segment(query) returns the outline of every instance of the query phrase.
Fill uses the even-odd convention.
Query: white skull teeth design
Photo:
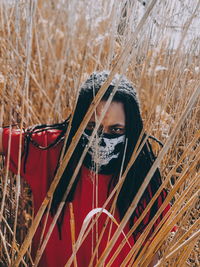
[[[125,135],[123,135],[118,137],[112,138],[108,138],[101,136],[102,137],[95,136],[89,149],[88,148],[88,153],[91,155],[92,161],[100,167],[103,166],[107,165],[112,159],[114,159],[118,158],[120,152],[119,151],[117,148],[117,147],[119,144],[123,144],[125,140]],[[88,141],[89,141],[90,137],[86,133],[82,134],[85,136]]]

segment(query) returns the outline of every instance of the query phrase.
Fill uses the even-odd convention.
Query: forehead
[[[124,107],[123,103],[114,101],[112,101],[108,109],[102,122],[102,124],[111,124],[109,125],[120,124],[125,125],[125,114]],[[99,119],[104,109],[106,102],[107,101],[101,101],[97,107],[90,121],[94,121],[97,119]]]

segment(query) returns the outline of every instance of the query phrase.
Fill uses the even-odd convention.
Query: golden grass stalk
[[[200,1],[198,1],[196,6],[193,12],[188,20],[188,22],[187,20],[184,26],[184,29],[181,40],[180,41],[177,49],[178,53],[179,53],[183,42],[187,35],[187,33],[192,22],[192,21],[196,15],[198,11],[200,5]]]
[[[89,146],[90,146],[95,135],[105,114],[105,113],[109,106],[112,100],[114,93],[117,89],[117,86],[113,91],[113,93],[109,98],[106,104],[98,122],[91,136],[88,146],[86,146],[81,156],[70,182],[68,187],[66,191],[55,215],[47,233],[44,241],[41,248],[39,253],[38,254],[38,259],[36,256],[36,262],[38,265],[38,262],[45,248],[53,230],[59,217],[62,210],[65,204],[68,194],[70,191],[72,185],[75,180],[80,169],[84,158],[88,150]],[[104,208],[102,208],[101,211],[95,220],[93,220],[93,222],[85,235],[83,240],[82,239],[82,243],[83,241],[89,232],[96,221],[101,214],[102,211],[103,213]],[[109,199],[113,195],[115,191],[113,189],[113,192],[111,193]],[[106,206],[106,203],[103,205]]]
[[[89,267],[93,265],[93,263],[94,259],[97,254],[98,250],[98,247],[103,237],[103,235],[105,231],[107,225],[109,221],[109,217],[108,217],[105,222],[105,226],[104,228],[101,232],[99,236],[98,241],[92,255],[90,262]],[[113,214],[115,213],[115,208],[117,197],[119,193],[120,189],[122,185],[122,182],[121,185],[116,191],[116,192],[112,205],[110,209],[110,213]],[[121,180],[122,176],[123,169],[124,165],[125,156],[127,147],[127,144],[128,140],[126,140],[124,151],[123,160],[122,158],[122,163],[120,171],[119,180]],[[108,240],[110,240],[110,237],[112,228],[112,224],[111,223],[109,231],[109,235]],[[124,244],[126,243],[128,239],[126,235],[124,239]],[[90,226],[92,227],[95,222],[96,223],[98,218],[97,216],[97,219],[93,221],[93,224]],[[88,234],[89,232],[89,230],[92,228],[88,229]],[[101,211],[99,214],[100,217],[101,213]],[[111,194],[114,193],[113,191]],[[117,184],[116,187],[118,187]],[[86,237],[87,233],[85,236]],[[105,204],[104,205],[105,207]]]
[[[5,238],[1,231],[0,230],[0,234],[1,240],[3,244],[4,249],[6,254],[9,265],[11,264],[11,259],[9,254],[8,251]]]
[[[169,196],[165,203],[161,206],[156,215],[135,244],[130,253],[127,257],[127,261],[126,259],[125,262],[126,264],[130,258],[132,254],[137,255],[141,245],[145,240],[149,232],[149,231],[159,216],[166,206],[166,203],[169,203],[168,199],[172,198]],[[167,225],[168,222],[170,218],[166,221],[166,218],[163,218],[156,230],[151,238],[152,241],[154,238],[158,239],[157,233],[160,229],[162,226],[163,222]],[[142,219],[140,218],[139,218],[135,225],[134,225],[130,231],[127,236],[128,239],[135,230],[141,221]],[[117,256],[124,244],[124,241],[119,247],[118,249],[111,259],[109,263],[110,265],[114,260],[116,256]],[[179,206],[177,202],[176,203],[176,209],[175,213],[179,208],[179,207],[183,200],[187,192],[186,192],[180,200],[179,198]],[[148,210],[150,205],[154,202],[155,198],[151,200],[151,201],[145,210],[142,215],[142,218],[146,215],[146,213]],[[192,183],[192,185],[188,187],[187,191],[189,191],[198,181],[197,180]],[[162,240],[159,240],[161,247],[162,242],[160,241],[164,240],[164,231],[162,227]],[[165,233],[168,234],[169,232],[173,227],[176,223],[173,219],[171,229]],[[138,257],[138,261],[142,256],[144,251],[143,250]],[[177,191],[180,187],[180,182],[178,187],[174,188]],[[173,208],[170,211],[170,217],[172,216]],[[185,181],[183,180],[182,179],[181,184]],[[171,194],[172,196],[172,191]]]
[[[170,23],[176,27],[179,21],[173,24],[176,13],[176,6],[180,1],[170,2],[152,1],[140,21],[137,12],[140,3],[137,1],[127,6],[127,17],[123,20],[127,22],[122,33],[118,33],[118,25],[122,18],[118,15],[124,7],[115,1],[113,5],[104,0],[98,1],[99,7],[98,14],[86,21],[87,9],[87,0],[83,9],[82,3],[74,1],[67,3],[61,2],[39,1],[16,1],[14,5],[9,5],[4,1],[0,1],[0,31],[1,35],[0,58],[0,102],[1,108],[0,123],[4,125],[20,122],[21,128],[30,124],[59,121],[66,117],[64,110],[67,101],[67,115],[73,112],[78,93],[77,89],[89,72],[106,68],[113,69],[108,81],[101,90],[106,90],[107,86],[116,72],[126,73],[136,86],[140,97],[146,132],[155,136],[163,142],[168,153],[159,154],[159,160],[153,168],[161,164],[164,182],[160,190],[167,185],[171,192],[169,199],[174,198],[174,205],[170,212],[175,217],[182,204],[188,203],[185,214],[180,215],[178,223],[179,229],[174,238],[165,246],[162,242],[167,242],[169,229],[173,221],[169,219],[157,229],[159,235],[155,235],[149,250],[147,246],[142,249],[136,261],[146,265],[151,261],[154,252],[161,248],[163,255],[160,265],[183,266],[191,251],[197,255],[193,261],[198,264],[199,251],[194,247],[197,237],[192,238],[187,249],[187,243],[183,244],[196,230],[195,226],[189,227],[191,212],[196,212],[193,219],[198,223],[198,212],[191,198],[190,188],[196,194],[198,188],[197,173],[198,169],[192,162],[198,162],[199,156],[195,148],[198,143],[199,91],[196,95],[197,101],[190,113],[182,120],[181,131],[177,123],[184,111],[192,94],[199,83],[199,41],[194,35],[189,48],[185,48],[185,41],[189,35],[198,14],[199,2],[190,2],[190,14],[183,19],[181,37],[178,43],[178,49],[170,45],[170,37],[164,37]],[[0,175],[1,211],[0,215],[1,227],[0,245],[2,249],[0,256],[9,266],[12,257],[25,266],[33,263],[28,252],[26,257],[23,257],[29,246],[46,207],[50,208],[50,204],[54,190],[67,163],[68,158],[61,156],[61,164],[62,168],[57,175],[56,181],[52,186],[30,231],[20,253],[18,248],[24,239],[26,232],[24,224],[24,232],[19,239],[17,230],[20,225],[21,217],[17,214],[23,210],[20,200],[23,190],[19,193],[20,185],[16,186],[8,171],[8,164],[6,172]],[[114,196],[113,207],[125,176],[126,171],[102,208]],[[69,158],[89,119],[88,114],[85,120],[76,136],[70,149]],[[136,254],[140,249],[141,245],[138,241],[132,251],[132,264]],[[101,211],[90,224],[82,238],[81,243],[100,215]],[[99,257],[98,252],[98,244],[103,236],[103,230],[94,250],[95,257]],[[92,113],[103,95],[99,95],[90,111]],[[45,236],[42,241],[41,247],[45,248],[49,237]],[[57,219],[56,218],[48,231],[50,236]],[[185,0],[179,11],[184,12],[187,4]],[[152,200],[142,215],[143,217],[154,202]],[[141,220],[142,216],[127,235],[129,236]],[[129,166],[133,163],[137,155],[135,150]],[[118,249],[112,260],[120,253],[123,243]],[[176,135],[170,140],[171,134],[177,129]],[[144,240],[148,230],[139,239]],[[160,230],[165,229],[165,234],[161,236]],[[56,215],[59,216],[63,202]],[[82,158],[76,171],[81,167]],[[19,161],[18,171],[22,165]],[[177,249],[177,253],[169,254]],[[192,172],[187,173],[187,167]],[[12,212],[10,217],[6,212]],[[173,177],[175,183],[170,182]],[[131,214],[127,214],[127,220]],[[161,109],[157,112],[159,105]]]
[[[126,264],[130,258],[132,254],[137,255],[138,252],[142,243],[144,242],[149,232],[149,231],[155,222],[158,217],[165,208],[171,197],[175,193],[172,191],[177,191],[180,187],[180,185],[184,182],[183,178],[181,182],[181,178],[167,197],[159,209],[156,215],[149,224],[144,231],[135,244],[133,248],[130,252],[126,259],[124,264]],[[166,216],[169,216],[167,221],[166,218],[163,218],[161,222],[155,231],[151,238],[152,239],[154,239],[157,233],[162,225],[163,222],[165,222],[165,227],[167,227],[169,220],[171,223],[169,227],[168,228],[166,232],[162,227],[161,236],[163,238],[159,239],[159,236],[156,236],[156,241],[151,244],[151,250],[157,243],[158,242],[161,246],[162,242],[160,241],[164,240],[164,237],[166,233],[167,235],[174,226],[179,218],[178,215],[175,220],[173,214],[173,208],[168,212],[170,213]],[[135,264],[137,265],[138,262],[141,258],[143,253],[140,253]],[[179,206],[177,202],[176,209],[174,212],[174,214],[179,207]],[[135,228],[138,224],[138,222],[136,226],[135,224],[133,228]],[[174,219],[170,220],[171,216]],[[131,229],[131,231],[132,233],[133,229]],[[181,201],[178,202],[182,203]],[[186,190],[187,191],[190,189]]]
[[[195,137],[190,144],[185,150],[181,156],[175,167],[170,171],[162,185],[158,190],[151,200],[148,204],[144,211],[140,217],[134,225],[128,234],[128,238],[129,238],[139,225],[142,221],[149,210],[152,206],[156,199],[164,188],[166,187],[170,180],[172,175],[175,170],[181,163],[190,151],[191,149],[195,144],[199,138],[200,134],[200,132],[198,133],[197,133]],[[122,248],[124,246],[125,242],[122,242],[115,253],[112,257],[110,261],[110,265],[114,260],[115,258],[118,254]],[[180,188],[181,184],[183,184],[187,178],[187,176],[181,176],[185,179],[181,179],[181,177],[179,177],[179,181],[178,186],[178,188],[176,183],[176,189],[174,192],[178,190]],[[188,168],[189,167],[185,166],[185,171],[188,172]],[[161,212],[158,212],[157,216],[155,217],[157,218]],[[170,199],[172,197],[169,197],[169,201]],[[173,195],[174,195],[174,193],[170,194]],[[138,245],[140,244],[138,241]]]
[[[180,219],[186,210],[197,200],[199,191],[197,193],[193,195],[185,205],[179,212],[177,216],[174,215],[176,214],[175,212],[170,214],[173,219],[173,220],[166,221],[166,224],[164,224],[160,232],[158,233],[157,234],[156,239],[151,245],[148,250],[148,251],[145,256],[145,257],[142,258],[142,263],[140,264],[144,264],[146,258],[151,255],[155,252],[155,248],[162,244],[163,238],[165,238],[168,233],[170,232],[173,227]],[[137,266],[139,260],[141,261],[140,257],[139,256],[135,263],[135,266]],[[153,238],[155,235],[154,233]],[[164,222],[164,219],[163,220]],[[158,229],[157,230],[158,232]]]
[[[170,136],[166,142],[159,155],[149,172],[146,177],[143,183],[135,197],[132,203],[126,213],[120,225],[120,226],[114,235],[112,239],[105,250],[104,254],[101,257],[98,264],[101,265],[108,255],[116,241],[120,234],[120,231],[124,228],[128,221],[131,214],[132,214],[136,207],[138,203],[152,176],[155,171],[158,167],[163,157],[169,148],[173,141],[173,140],[180,129],[181,125],[188,114],[191,110],[200,92],[200,87],[198,87],[194,92],[190,99],[190,100],[186,108],[173,130]]]
[[[200,230],[199,230],[193,234],[184,242],[178,247],[171,252],[170,254],[166,256],[166,259],[168,259],[173,256],[180,250],[183,248],[187,248],[187,247],[190,243],[191,242],[197,243],[196,242],[196,241],[199,237],[200,233]],[[158,263],[157,262],[156,267],[161,265],[159,264],[161,263]]]
[[[11,133],[9,136],[8,151],[8,159],[6,167],[5,184],[4,182],[3,194],[1,206],[0,221],[1,222],[3,215],[3,213],[5,202],[6,193],[8,177],[8,173],[10,158],[11,141]],[[11,130],[11,127],[10,128]]]
[[[74,259],[76,253],[81,245],[81,244],[83,241],[83,237],[86,230],[88,226],[94,215],[98,214],[99,212],[100,214],[102,213],[106,214],[112,221],[114,223],[118,226],[120,226],[119,225],[115,218],[105,209],[99,208],[95,208],[97,209],[94,209],[88,213],[83,222],[82,227],[79,234],[78,238],[74,247],[74,251],[72,255],[68,261],[67,262],[65,266],[66,267],[71,265]],[[124,236],[127,242],[129,243],[124,232],[122,230],[122,233]]]
[[[35,5],[35,1],[31,1],[30,9],[30,13],[28,13],[28,20],[27,35],[26,54],[26,58],[24,74],[24,81],[22,87],[22,96],[23,94],[22,101],[22,116],[20,130],[21,130],[20,135],[19,150],[19,154],[18,167],[17,169],[18,171],[16,179],[17,182],[16,187],[16,206],[15,213],[14,230],[12,250],[12,263],[14,259],[14,247],[13,247],[16,242],[15,240],[17,225],[17,217],[18,211],[19,205],[18,207],[20,192],[20,174],[21,164],[22,144],[22,133],[24,118],[25,104],[23,99],[28,98],[29,78],[29,74],[28,70],[30,65],[31,56],[32,40],[32,22],[34,15]],[[27,4],[27,9],[29,12],[29,7]]]
[[[175,244],[169,248],[170,251],[174,250],[179,244],[180,246],[180,243],[182,243],[184,239],[188,238],[188,236],[190,236],[195,229],[199,226],[200,222],[200,217],[190,228]]]
[[[70,213],[70,220],[71,234],[72,246],[73,250],[73,254],[75,254],[75,223],[73,209],[73,204],[71,203],[69,203]],[[74,255],[74,262],[73,262],[75,267],[77,267],[77,262],[76,255]]]
[[[40,209],[35,217],[31,227],[27,236],[23,244],[22,245],[17,258],[14,264],[18,266],[23,256],[26,252],[30,244],[34,234],[43,215],[50,198],[53,194],[57,185],[72,154],[80,138],[80,137],[96,107],[100,101],[108,86],[111,82],[115,74],[128,54],[135,39],[144,22],[147,18],[149,14],[156,2],[156,0],[153,0],[151,4],[148,8],[143,18],[137,28],[134,35],[132,40],[128,43],[123,52],[116,65],[111,72],[108,78],[105,82],[93,101],[85,117],[72,141],[72,142],[57,172],[54,180],[51,185],[46,197],[43,202]],[[69,191],[71,187],[69,183]]]

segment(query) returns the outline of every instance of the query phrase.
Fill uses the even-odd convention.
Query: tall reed
[[[60,0],[54,1],[30,0],[10,1],[0,0],[0,125],[21,128],[36,124],[60,122],[73,113],[80,85],[90,73],[96,70],[110,69],[111,73],[85,118],[67,155],[63,157],[61,165],[40,210],[34,219],[33,214],[32,198],[29,186],[17,176],[10,173],[2,156],[0,175],[0,198],[1,202],[0,217],[0,266],[28,266],[34,263],[31,257],[31,241],[46,207],[49,209],[52,195],[72,152],[103,93],[116,72],[126,74],[138,91],[144,124],[145,131],[159,139],[165,146],[161,149],[157,142],[152,141],[153,149],[158,157],[124,219],[102,255],[98,259],[98,267],[102,265],[114,243],[118,234],[128,220],[137,203],[139,197],[144,191],[155,167],[160,166],[163,182],[160,191],[165,186],[169,191],[168,197],[158,212],[158,217],[170,200],[173,205],[166,221],[162,221],[150,246],[140,247],[146,237],[151,226],[148,226],[124,261],[123,266],[148,266],[155,253],[159,250],[160,260],[156,266],[199,266],[200,261],[199,240],[199,180],[200,96],[200,57],[200,53],[198,25],[200,1],[162,1],[156,0],[146,1],[149,5],[143,6],[140,1],[119,0],[115,1],[96,0],[94,5],[93,1],[70,1]],[[123,181],[124,173],[112,193],[118,191]],[[94,219],[82,237],[82,243],[94,223]],[[62,204],[53,223],[49,230],[49,236],[62,208]],[[41,240],[41,245],[38,249],[45,245],[48,240],[47,234]],[[175,233],[170,233],[175,222],[179,228]],[[153,198],[142,215],[144,217],[154,200]],[[127,239],[125,237],[117,252],[119,253]],[[76,257],[72,254],[71,262],[76,263]],[[76,239],[72,245],[76,251]],[[139,222],[130,231],[130,236]],[[110,266],[117,254],[109,262]],[[41,249],[36,260],[39,261]]]

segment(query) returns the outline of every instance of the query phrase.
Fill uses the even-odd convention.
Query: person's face
[[[111,134],[116,136],[125,134],[125,113],[123,104],[124,103],[112,101],[101,123],[100,128],[99,130],[106,134]],[[96,123],[99,119],[103,111],[106,101],[101,101],[97,107],[96,111],[91,118],[86,128],[86,130],[92,131],[95,127]]]

